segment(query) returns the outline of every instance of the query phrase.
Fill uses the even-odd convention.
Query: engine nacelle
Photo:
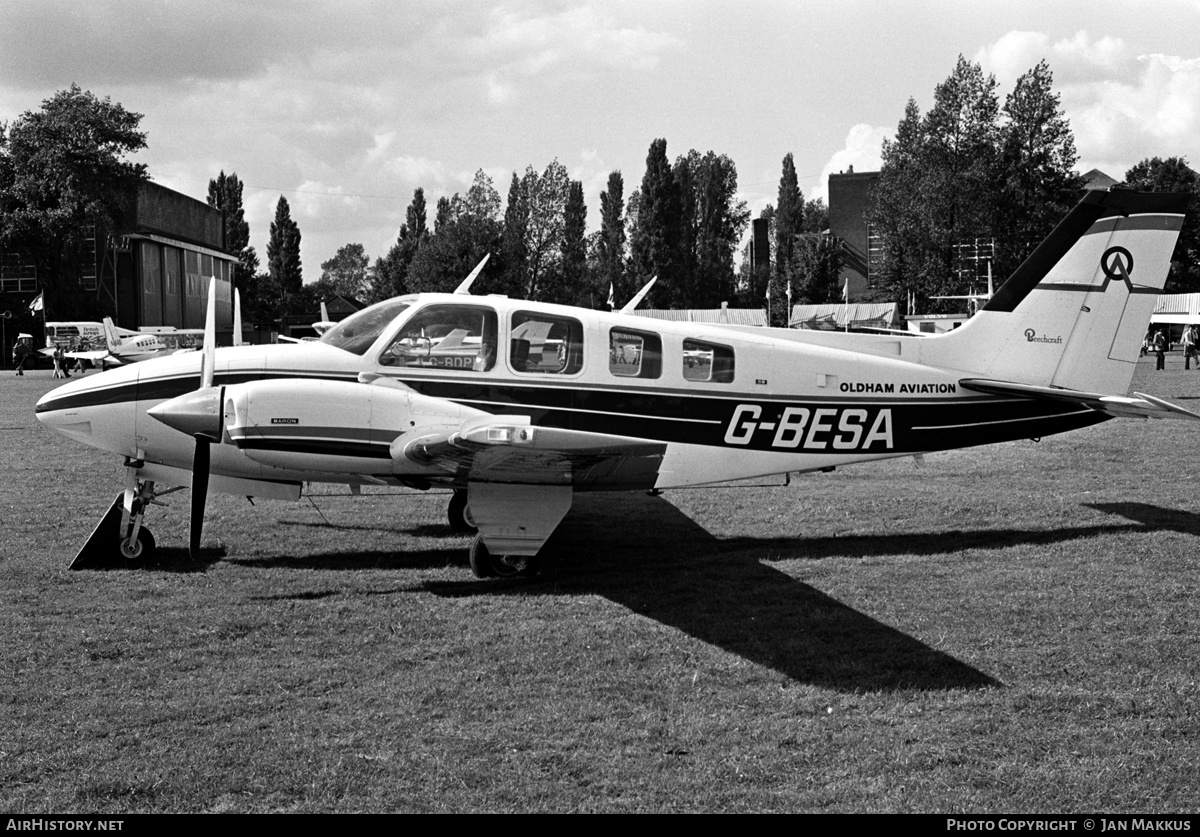
[[[386,475],[396,470],[389,446],[399,436],[419,428],[433,430],[458,427],[463,421],[486,414],[481,411],[443,399],[422,395],[400,384],[383,380],[373,383],[365,383],[311,379],[287,380],[275,379],[226,386],[223,414],[227,440],[237,446],[246,456],[262,464],[289,470]]]

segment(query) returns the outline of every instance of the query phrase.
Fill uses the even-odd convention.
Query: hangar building
[[[96,322],[109,315],[118,326],[131,329],[168,325],[180,329],[195,329],[204,327],[210,276],[217,278],[217,329],[228,336],[232,331],[232,292],[233,266],[238,259],[226,250],[223,212],[206,203],[149,181],[139,184],[125,217],[112,237],[90,237],[78,280],[80,293],[87,297]],[[20,253],[0,253],[0,307],[20,313],[44,288],[31,261]],[[44,318],[50,321],[64,318],[56,314],[53,292],[45,296]],[[3,346],[6,360],[11,346]],[[9,333],[6,342],[11,345],[13,334]]]

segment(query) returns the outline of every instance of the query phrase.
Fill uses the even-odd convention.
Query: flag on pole
[[[44,304],[44,291],[34,298],[29,305],[29,312],[34,313],[43,310]]]
[[[849,300],[849,278],[847,277],[844,284],[843,291],[843,302],[848,304]]]
[[[610,280],[610,288],[607,303],[609,306],[610,310],[615,309],[615,296],[613,284]]]

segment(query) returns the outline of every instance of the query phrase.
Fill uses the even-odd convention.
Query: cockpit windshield
[[[411,302],[398,299],[391,299],[366,308],[341,321],[322,336],[319,342],[362,356],[372,346],[385,328],[410,306]]]

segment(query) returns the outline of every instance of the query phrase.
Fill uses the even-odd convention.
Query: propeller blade
[[[235,287],[234,292],[234,321],[233,344],[235,346],[244,345],[243,341],[242,320],[240,301],[240,293]]]
[[[189,556],[194,560],[198,560],[203,524],[209,478],[211,440],[199,435],[195,438],[196,444],[192,468]]]
[[[201,389],[213,386],[215,367],[216,295],[216,289],[217,283],[214,275],[210,280],[205,328],[201,374]]]

